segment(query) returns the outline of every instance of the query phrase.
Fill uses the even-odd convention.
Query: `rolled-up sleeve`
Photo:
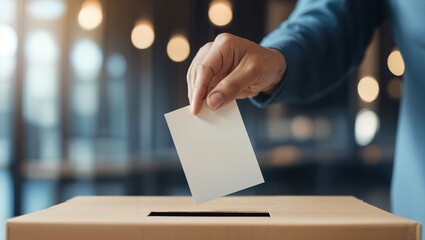
[[[332,90],[343,80],[343,76],[353,67],[359,64],[372,37],[375,28],[381,24],[385,17],[385,7],[382,0],[300,0],[286,22],[282,22],[281,26],[265,37],[261,43],[262,46],[278,50],[285,56],[287,63],[287,70],[283,79],[273,93],[269,95],[262,93],[250,99],[254,104],[260,107],[266,106],[276,102],[303,102],[315,100]]]

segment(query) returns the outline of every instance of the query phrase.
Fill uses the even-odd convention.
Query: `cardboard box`
[[[263,197],[225,197],[197,206],[193,202],[190,197],[78,197],[48,209],[8,220],[7,225],[7,240],[70,240],[80,239],[103,240],[111,239],[126,240],[156,239],[160,240],[171,239],[181,240],[236,239],[284,239],[288,240],[297,239],[324,239],[365,240],[420,239],[420,224],[391,214],[367,204],[353,197],[293,197],[265,196]]]

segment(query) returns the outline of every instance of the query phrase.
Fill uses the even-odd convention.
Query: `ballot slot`
[[[271,217],[270,213],[268,212],[246,212],[218,211],[153,211],[148,214],[148,217]]]

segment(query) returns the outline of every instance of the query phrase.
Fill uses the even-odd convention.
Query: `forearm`
[[[278,101],[291,102],[311,101],[323,95],[338,84],[347,71],[359,63],[375,29],[383,21],[381,2],[377,1],[358,0],[354,1],[330,0],[303,0],[298,3],[296,8],[288,20],[264,39],[260,45],[278,50],[285,56],[287,67],[285,75],[272,94],[260,94],[251,100],[258,106],[265,106]]]

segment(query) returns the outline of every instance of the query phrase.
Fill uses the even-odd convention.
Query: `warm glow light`
[[[279,146],[269,151],[267,154],[268,163],[271,165],[276,166],[288,166],[296,164],[300,159],[301,154],[298,148],[294,146]]]
[[[292,132],[295,139],[303,141],[303,140],[307,140],[311,138],[313,134],[313,124],[310,118],[309,118],[305,116],[297,116],[292,120],[291,127]]]
[[[363,146],[365,146],[369,144],[373,139],[375,135],[379,128],[379,119],[377,115],[372,111],[368,109],[363,109],[357,114],[355,122],[355,139],[358,145]]]
[[[52,20],[57,19],[63,16],[66,10],[66,6],[64,2],[61,0],[34,0],[36,1],[31,1],[27,6],[27,13],[31,16],[38,19],[47,20]]]
[[[389,80],[389,82],[387,88],[387,90],[389,97],[395,100],[401,99],[400,98],[402,94],[402,90],[403,84],[401,80],[396,78]]]
[[[170,40],[167,45],[167,53],[170,59],[175,62],[181,62],[185,60],[189,56],[190,52],[190,46],[188,41],[186,37],[182,35],[179,34],[175,34]]]
[[[379,92],[379,86],[377,80],[370,76],[366,76],[368,77],[364,77],[359,81],[358,86],[358,93],[361,99],[366,102],[372,102],[377,99]]]
[[[79,13],[78,17],[78,21],[81,27],[87,30],[91,30],[99,26],[103,20],[103,16],[101,3],[97,0],[88,0],[83,3],[83,4]]]
[[[94,42],[90,40],[82,40],[75,45],[71,52],[71,63],[77,76],[79,80],[91,81],[96,79],[100,72],[103,60],[103,55],[101,50],[99,46]]]
[[[387,60],[387,64],[389,69],[394,75],[399,76],[400,76],[404,74],[405,68],[404,62],[400,52],[401,51],[395,50],[391,52]]]
[[[144,49],[148,48],[153,44],[155,37],[153,27],[151,23],[147,21],[140,21],[134,28],[132,31],[131,36],[131,40],[134,46],[139,49]]]
[[[230,1],[226,0],[213,0],[210,5],[208,13],[209,18],[212,23],[217,26],[224,26],[230,23],[233,17],[232,8]]]

